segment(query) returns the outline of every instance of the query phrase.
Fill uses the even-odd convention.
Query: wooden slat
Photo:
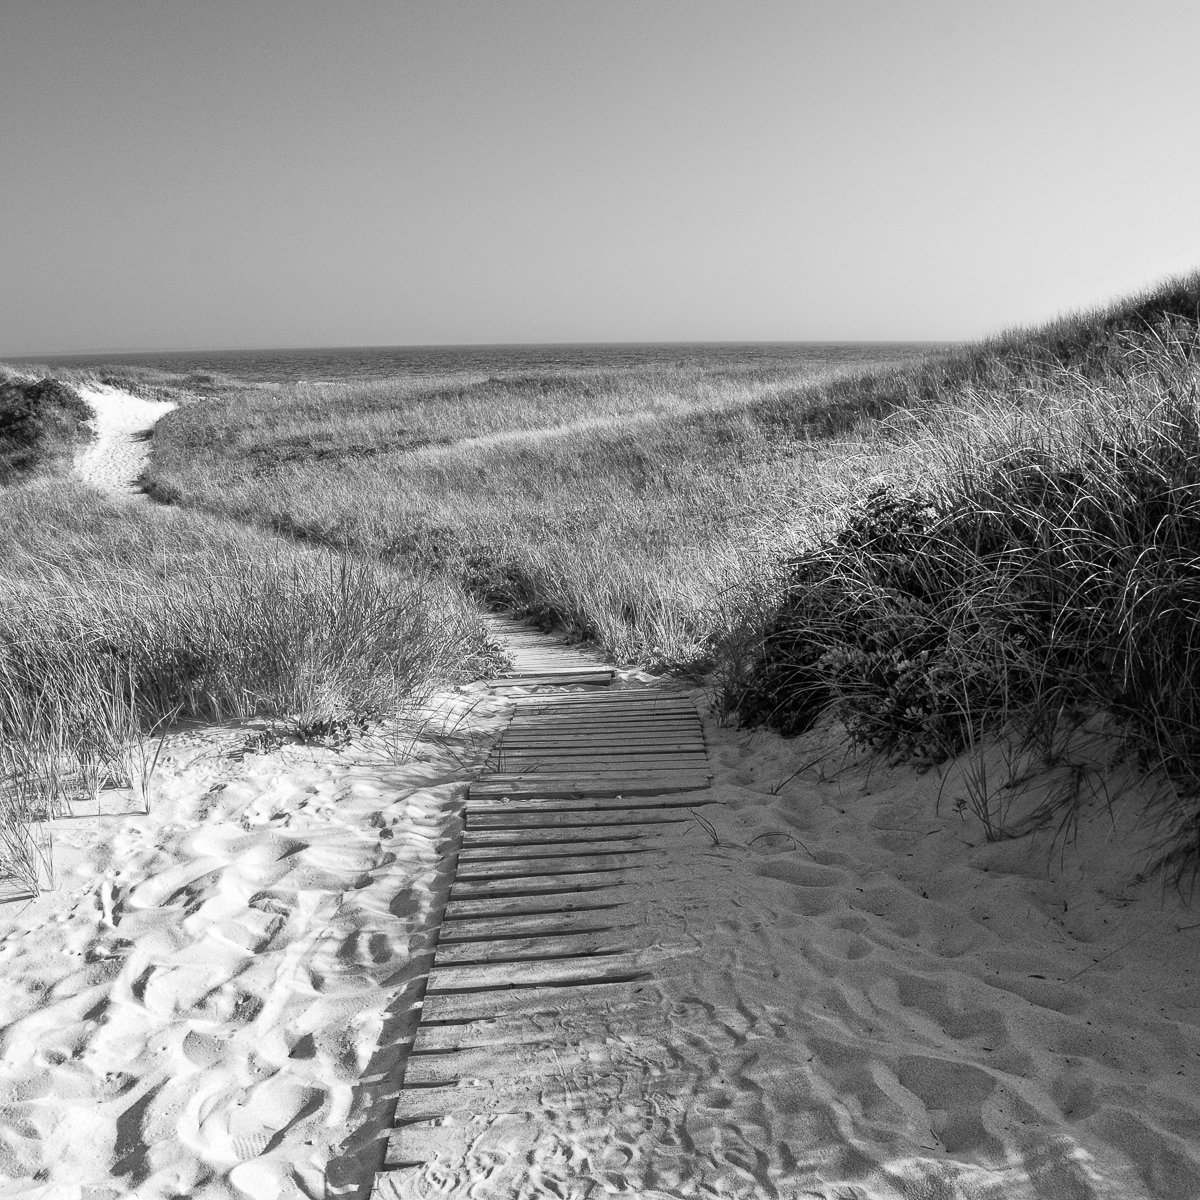
[[[648,714],[627,713],[623,712],[604,714],[582,711],[569,713],[525,715],[521,714],[515,716],[505,731],[554,728],[558,729],[591,727],[623,729],[632,725],[645,726],[657,730],[680,726],[701,728],[700,720],[694,712],[663,712]]]
[[[469,816],[468,830],[502,830],[509,832],[524,830],[548,831],[569,828],[585,828],[591,831],[606,827],[641,826],[649,828],[687,822],[692,819],[675,808],[659,807],[637,811],[631,809],[609,810],[598,810],[590,808],[584,810],[558,809],[551,811],[535,811],[510,806],[494,809],[479,809]],[[692,802],[697,805],[705,803],[698,798]]]
[[[436,965],[430,971],[426,995],[436,995],[451,991],[507,990],[596,980],[627,975],[645,970],[645,956],[643,952],[628,952],[620,954],[597,956],[586,955],[541,961],[524,961],[472,966]]]
[[[567,758],[578,757],[593,757],[600,755],[632,759],[649,758],[657,755],[690,754],[706,758],[703,743],[698,741],[679,741],[631,744],[615,741],[609,744],[583,743],[573,741],[538,745],[521,745],[494,750],[493,756],[500,755],[507,759],[518,759],[542,756]]]
[[[518,831],[514,832],[480,829],[472,827],[464,830],[461,851],[465,852],[481,848],[523,846],[541,849],[558,845],[585,845],[592,842],[608,841],[632,846],[646,843],[651,840],[650,831],[632,830],[612,830],[591,831],[587,828],[551,830],[540,833]]]
[[[682,795],[669,790],[645,795],[549,796],[537,796],[506,800],[503,796],[490,796],[468,797],[466,811],[469,831],[477,817],[496,814],[523,815],[532,818],[555,813],[593,813],[599,822],[614,813],[626,812],[654,817],[662,814],[661,810],[668,810],[701,806],[712,801],[690,795]]]
[[[657,1048],[649,1039],[603,1039],[598,1037],[583,1043],[557,1044],[548,1037],[543,1042],[515,1046],[507,1053],[495,1045],[467,1047],[442,1053],[417,1055],[409,1063],[404,1082],[405,1087],[452,1087],[468,1081],[478,1084],[486,1081],[529,1080],[550,1074],[561,1078],[564,1072],[573,1077],[593,1078],[599,1074],[607,1074],[611,1064],[628,1062],[640,1049],[639,1065],[644,1064]]]
[[[501,920],[516,916],[545,916],[571,914],[589,914],[588,920],[614,922],[637,894],[636,889],[627,884],[581,891],[515,896],[509,895],[451,899],[446,910],[446,920]]]
[[[566,714],[595,712],[602,713],[647,712],[671,714],[677,711],[700,716],[696,705],[687,698],[665,698],[654,700],[620,700],[605,689],[590,691],[544,693],[514,696],[509,699],[515,717],[520,718],[549,712]]]
[[[510,939],[533,938],[539,936],[561,936],[569,934],[631,929],[628,913],[622,914],[619,906],[609,910],[588,910],[569,912],[555,912],[485,918],[448,918],[443,921],[438,951],[461,940],[485,939],[491,944]]]
[[[628,980],[606,980],[579,985],[517,989],[495,992],[465,993],[448,995],[426,994],[422,1003],[422,1022],[463,1022],[582,1012],[621,1011],[626,1005],[655,997],[658,991],[648,981],[639,978]]]
[[[460,903],[474,899],[539,897],[563,894],[608,890],[630,882],[629,872],[593,870],[577,874],[563,873],[553,875],[508,877],[493,880],[457,881],[452,885],[450,896],[452,902]]]
[[[573,933],[524,938],[512,938],[486,942],[469,942],[458,944],[439,944],[435,965],[435,969],[472,963],[548,960],[562,959],[571,956],[610,956],[631,951],[629,933],[627,929],[596,932]]]
[[[543,845],[521,843],[505,845],[464,845],[459,849],[458,861],[459,869],[478,862],[502,861],[512,859],[535,861],[567,855],[623,854],[632,856],[664,853],[661,849],[652,846],[639,844],[639,839],[627,839],[621,840],[609,838],[597,840],[576,840],[565,844]]]
[[[688,749],[705,747],[705,743],[699,733],[671,734],[667,739],[660,734],[623,734],[619,735],[603,733],[572,735],[566,735],[549,732],[544,734],[526,735],[515,735],[505,738],[502,744],[505,748],[519,749],[564,748],[597,749],[622,748],[646,748],[653,749],[663,746],[681,746]]]
[[[459,862],[455,878],[455,886],[461,883],[533,875],[539,876],[561,872],[576,872],[585,870],[606,871],[637,868],[645,865],[644,859],[637,855],[615,853],[604,855],[563,855],[552,858],[530,858],[496,861]]]
[[[707,786],[711,775],[706,766],[622,767],[539,768],[535,763],[528,769],[514,767],[485,776],[470,786],[470,793],[500,797],[539,799],[575,797],[634,797]]]
[[[615,753],[581,755],[546,753],[539,752],[520,755],[506,755],[488,763],[484,778],[494,775],[518,774],[522,775],[539,774],[548,776],[621,774],[625,775],[664,770],[708,771],[708,758],[700,752],[668,754],[623,755]]]
[[[543,675],[529,675],[498,678],[484,681],[485,685],[494,691],[510,687],[521,687],[538,686],[568,681],[566,676],[561,680],[555,677]],[[569,682],[582,684],[605,685],[611,681],[611,674],[581,673],[569,677]]]

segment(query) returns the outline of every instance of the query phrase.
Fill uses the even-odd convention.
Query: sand
[[[533,1141],[501,1136],[425,1173],[431,1196],[815,1196],[842,1199],[1157,1197],[1200,1196],[1200,915],[1131,873],[1133,782],[1110,813],[1098,803],[1061,856],[1049,835],[988,844],[971,814],[954,810],[964,779],[856,762],[836,725],[792,741],[722,727],[705,721],[717,778],[697,821],[665,833],[665,864],[643,897],[640,941],[660,953],[650,1003],[668,1036],[647,1044],[631,1014],[615,1008],[609,1026],[586,1034],[562,1022],[562,1071],[575,1059],[606,1060],[608,1105],[535,1110]],[[99,814],[55,822],[61,883],[35,903],[0,914],[0,1170],[9,1196],[252,1197],[350,1195],[371,1179],[401,1053],[414,1028],[431,912],[447,883],[442,862],[466,785],[507,704],[477,686],[440,697],[432,728],[456,726],[454,738],[418,740],[409,757],[376,743],[332,751],[292,745],[258,750],[246,730],[194,730],[169,739],[149,786],[149,814],[132,792],[102,792]],[[648,1110],[641,1081],[668,1069],[686,1081],[672,1104]]]
[[[9,903],[0,913],[0,1174],[5,1197],[338,1195],[374,1169],[369,1150],[399,1043],[410,1034],[431,906],[444,882],[443,841],[487,720],[485,699],[477,716],[466,716],[467,699],[447,696],[416,743],[403,729],[342,751],[293,745],[261,750],[262,737],[251,730],[199,730],[168,738],[144,799],[126,789],[112,789],[53,825],[58,884],[33,903]]]
[[[83,480],[111,494],[139,494],[138,480],[149,453],[149,437],[155,422],[176,406],[171,402],[147,400],[108,385],[95,385],[88,387],[81,386],[76,389],[95,414],[93,423],[98,436],[76,456],[75,471]]]

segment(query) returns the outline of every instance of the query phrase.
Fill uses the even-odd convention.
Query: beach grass
[[[795,733],[832,705],[860,738],[895,757],[933,762],[1000,728],[1051,747],[1062,727],[1107,715],[1142,762],[1167,773],[1175,788],[1162,820],[1164,860],[1200,862],[1200,825],[1194,801],[1200,770],[1193,649],[1200,536],[1193,524],[1199,279],[1191,275],[1097,310],[908,361],[832,376],[691,370],[529,373],[509,378],[290,388],[182,408],[161,423],[150,479],[160,499],[227,514],[299,540],[429,568],[491,603],[594,639],[613,659],[707,675],[740,718]]]
[[[434,688],[490,672],[493,652],[478,614],[455,586],[427,574],[297,546],[225,519],[114,501],[70,481],[44,481],[0,491],[0,788],[0,870],[29,886],[42,870],[34,820],[59,812],[72,795],[95,791],[106,779],[127,777],[130,747],[183,717],[211,720],[257,717],[275,720],[303,738],[337,738],[384,717],[408,711]]]

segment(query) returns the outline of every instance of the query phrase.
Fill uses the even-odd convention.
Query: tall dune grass
[[[0,844],[9,843],[1,869],[28,884],[37,864],[28,844],[18,844],[31,818],[55,812],[72,792],[123,771],[130,740],[153,733],[175,718],[273,717],[315,733],[342,730],[406,709],[439,683],[459,681],[488,671],[489,642],[478,616],[454,587],[422,574],[296,547],[226,520],[111,502],[82,486],[59,482],[0,491],[0,789]]]
[[[834,704],[859,738],[897,757],[939,760],[1004,727],[1051,754],[1064,732],[1102,713],[1113,720],[1139,761],[1171,778],[1176,790],[1160,809],[1163,860],[1192,876],[1200,863],[1200,344],[1195,324],[1173,321],[1148,334],[1121,334],[1120,354],[1088,373],[1063,365],[1017,387],[965,390],[952,404],[907,414],[895,424],[906,465],[851,512],[836,534],[790,559],[785,595],[755,656],[730,665],[729,698],[745,717],[796,733]]]

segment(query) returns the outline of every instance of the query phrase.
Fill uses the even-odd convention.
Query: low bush
[[[910,432],[912,455],[928,482],[921,492],[880,487],[855,509],[837,534],[789,560],[787,591],[748,670],[732,684],[730,701],[747,721],[760,721],[797,733],[833,703],[857,738],[897,758],[938,760],[957,753],[984,733],[1006,727],[1049,749],[1062,729],[1102,712],[1114,717],[1130,748],[1147,767],[1164,771],[1177,788],[1165,811],[1164,858],[1193,867],[1200,859],[1200,560],[1200,349],[1194,328],[1172,322],[1150,336],[1124,338],[1122,354],[1099,378],[1061,369],[1043,376],[1037,389],[974,395],[968,412],[941,412]]]
[[[90,424],[92,411],[70,385],[53,378],[34,379],[0,369],[0,486],[60,466],[72,456],[78,444],[95,436]]]

